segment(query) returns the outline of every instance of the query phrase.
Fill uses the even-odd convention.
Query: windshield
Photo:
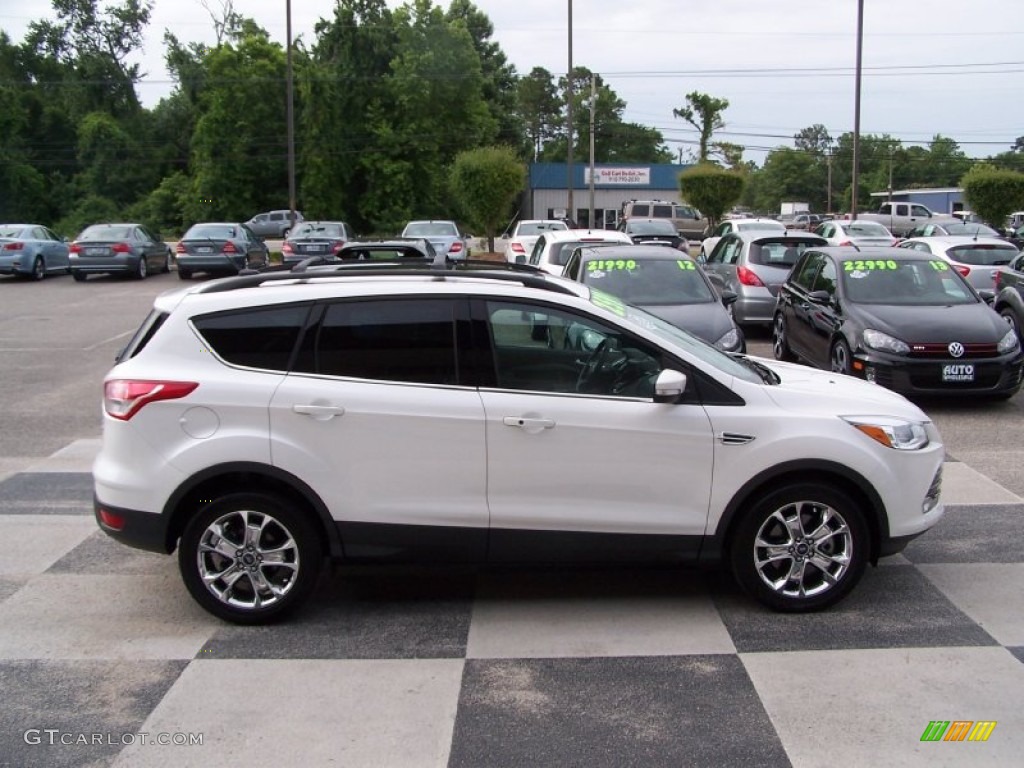
[[[803,253],[808,247],[827,244],[824,239],[814,238],[779,238],[768,240],[761,240],[751,243],[748,260],[752,264],[778,267],[787,269],[792,268]]]
[[[849,236],[870,237],[875,237],[892,239],[892,236],[884,226],[875,222],[862,221],[840,225]]]
[[[991,227],[981,223],[952,223],[945,226],[948,235],[965,235],[989,237],[999,237],[1001,234]]]
[[[182,239],[184,240],[199,239],[217,239],[234,238],[238,236],[238,232],[237,228],[230,225],[222,224],[202,224],[194,226],[188,230]]]
[[[80,234],[78,239],[84,241],[124,240],[130,237],[131,228],[126,226],[108,226],[98,225],[89,227]]]
[[[716,368],[723,373],[752,383],[763,383],[764,379],[750,367],[695,336],[637,307],[626,304],[619,298],[596,288],[591,288],[590,301],[595,305],[613,313],[654,335],[662,342],[681,348],[703,362]]]
[[[568,228],[564,222],[552,221],[546,222],[521,222],[518,228],[518,236],[531,236],[538,235],[543,232],[557,230],[567,230]]]
[[[840,262],[842,284],[846,298],[854,303],[873,304],[927,306],[943,306],[976,303],[978,299],[964,280],[948,263],[942,260],[913,261],[894,259],[853,259]]]
[[[305,223],[296,226],[291,235],[290,239],[294,239],[302,237],[342,237],[341,225],[326,223]]]
[[[642,235],[653,234],[673,237],[677,236],[677,232],[671,222],[664,219],[660,220],[639,221],[633,220],[628,223],[627,230],[629,234]]]
[[[785,230],[785,227],[782,223],[773,221],[760,221],[756,222],[741,223],[736,225],[738,231],[772,230]]]
[[[952,247],[947,252],[950,258],[957,262],[964,264],[984,266],[996,266],[1006,264],[1020,252],[1012,244],[983,244],[968,244]]]
[[[709,303],[717,301],[696,263],[689,259],[648,259],[597,258],[585,261],[585,283],[617,296],[629,303],[637,305],[666,305]]]
[[[448,237],[454,237],[458,234],[454,224],[447,222],[410,222],[403,231],[402,236],[409,237],[435,237],[439,236]]]

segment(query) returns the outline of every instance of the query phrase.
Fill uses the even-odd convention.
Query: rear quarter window
[[[290,306],[249,309],[196,317],[192,322],[195,329],[213,352],[228,363],[253,368],[275,371],[287,371],[301,330],[309,313],[309,305],[294,305]]]

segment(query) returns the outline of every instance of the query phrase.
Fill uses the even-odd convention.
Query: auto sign
[[[942,381],[951,383],[956,382],[974,382],[974,365],[970,364],[961,364],[948,364],[943,366],[942,373]]]

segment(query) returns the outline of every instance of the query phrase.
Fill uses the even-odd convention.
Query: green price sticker
[[[677,260],[677,266],[682,270],[687,271],[691,271],[696,270],[696,266],[694,262],[686,260]]]
[[[587,262],[587,271],[593,271],[634,270],[637,266],[635,260],[628,259],[606,260],[595,260]]]
[[[869,260],[849,260],[843,262],[843,268],[845,272],[880,270],[895,270],[899,268],[897,262],[892,260]]]

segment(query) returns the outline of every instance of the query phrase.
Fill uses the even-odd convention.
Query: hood
[[[964,343],[996,343],[1007,333],[1008,325],[993,309],[981,301],[973,304],[925,307],[917,306],[856,304],[861,326],[883,332],[908,343],[934,343],[956,341]]]
[[[638,305],[642,309],[677,327],[687,331],[712,345],[732,328],[733,324],[728,312],[720,302],[704,302],[695,304],[653,305]]]
[[[782,362],[771,359],[756,358],[777,373],[782,381],[778,385],[766,387],[765,391],[782,408],[801,412],[816,411],[823,413],[846,415],[888,415],[922,422],[930,420],[920,408],[900,394],[879,385],[857,378],[834,373],[795,363]]]

